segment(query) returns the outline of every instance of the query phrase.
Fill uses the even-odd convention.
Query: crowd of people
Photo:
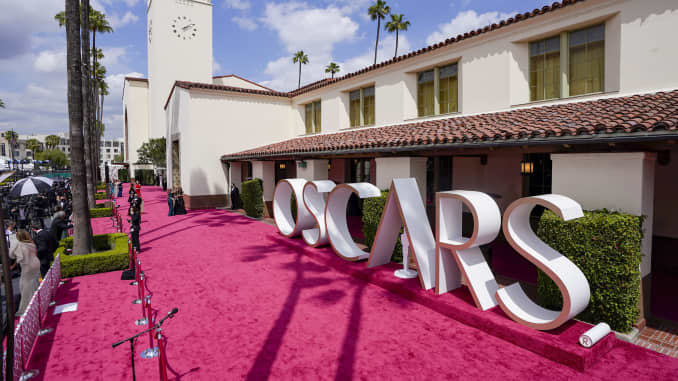
[[[169,207],[168,216],[181,215],[186,214],[186,210],[184,202],[182,187],[179,187],[175,189],[168,189],[167,193],[168,207]]]
[[[3,197],[4,217],[6,222],[5,233],[11,261],[12,279],[19,277],[20,302],[17,314],[22,316],[39,284],[39,278],[46,275],[58,245],[58,241],[68,235],[68,230],[74,226],[69,222],[72,210],[71,203],[70,183],[66,181],[62,183],[55,183],[46,193],[16,198]]]

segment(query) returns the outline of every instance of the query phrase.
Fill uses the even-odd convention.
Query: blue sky
[[[342,69],[339,75],[359,69],[372,63],[377,24],[367,17],[367,9],[375,0],[317,0],[313,1],[213,0],[213,29],[214,75],[236,74],[278,90],[289,90],[296,87],[297,68],[291,61],[292,52],[303,49],[311,62],[303,68],[302,84],[325,78],[324,67],[331,61],[339,63]],[[21,134],[66,132],[68,128],[66,102],[65,31],[53,21],[53,16],[64,7],[64,0],[22,0],[6,2],[0,15],[0,98],[6,103],[6,109],[0,109],[0,132],[13,128]],[[400,35],[398,53],[404,53],[507,17],[552,3],[541,0],[498,1],[386,0],[393,13],[402,13],[411,23],[409,30]],[[103,48],[111,93],[105,102],[106,137],[122,137],[122,86],[125,75],[146,76],[146,0],[90,0],[94,7],[106,13],[115,30],[112,34],[97,36],[97,46]],[[381,30],[379,60],[391,58],[394,52],[394,35]]]

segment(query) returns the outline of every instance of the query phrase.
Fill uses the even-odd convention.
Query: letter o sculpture
[[[357,246],[352,238],[347,224],[346,213],[347,205],[351,194],[355,193],[358,197],[363,198],[377,197],[381,196],[381,191],[377,187],[370,183],[351,183],[336,186],[330,193],[327,202],[325,213],[327,234],[332,247],[336,254],[345,259],[351,261],[357,261],[368,257],[369,253],[363,251]]]
[[[277,183],[274,194],[273,207],[274,219],[277,227],[280,233],[287,237],[294,237],[300,235],[302,231],[313,227],[315,222],[313,217],[306,208],[303,201],[303,188],[307,181],[304,179],[283,179]],[[296,222],[293,217],[291,210],[291,196],[293,192],[297,202],[297,209]]]
[[[538,305],[529,299],[518,282],[497,290],[496,297],[502,310],[514,320],[528,327],[539,330],[550,330],[558,327],[584,310],[588,305],[590,298],[590,291],[589,284],[584,274],[574,263],[538,238],[529,224],[531,210],[537,205],[547,208],[559,215],[564,221],[583,217],[583,212],[580,205],[575,201],[565,196],[553,194],[522,198],[510,204],[505,213],[503,225],[504,233],[507,240],[514,249],[544,272],[556,283],[563,297],[563,307],[561,311],[548,310]]]
[[[336,184],[330,180],[319,180],[317,181],[308,181],[303,188],[303,201],[306,208],[311,214],[315,220],[317,227],[307,229],[302,231],[302,237],[307,244],[313,247],[325,246],[328,242],[325,220],[325,202],[323,194],[331,192],[335,188]]]

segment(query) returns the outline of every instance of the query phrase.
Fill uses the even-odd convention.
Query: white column
[[[378,188],[382,190],[389,189],[393,178],[415,178],[422,198],[425,199],[426,195],[426,167],[427,157],[385,157],[383,158],[376,158],[376,184]]]
[[[261,179],[263,182],[263,191],[264,201],[272,201],[274,193],[275,185],[275,161],[252,161],[252,177]]]
[[[300,161],[296,161],[297,169],[297,178],[302,178],[308,180],[328,180],[328,160],[302,160]]]
[[[561,154],[552,154],[552,192],[570,197],[580,203],[585,210],[605,209],[624,212],[634,215],[645,216],[643,227],[644,233],[641,249],[643,256],[641,264],[641,277],[647,276],[651,270],[651,260],[654,208],[654,179],[656,154],[644,152],[626,153]]]

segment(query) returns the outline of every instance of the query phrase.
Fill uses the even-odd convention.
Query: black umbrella
[[[45,177],[29,177],[17,181],[11,190],[8,196],[18,197],[41,193],[49,190],[53,183],[52,180]]]

